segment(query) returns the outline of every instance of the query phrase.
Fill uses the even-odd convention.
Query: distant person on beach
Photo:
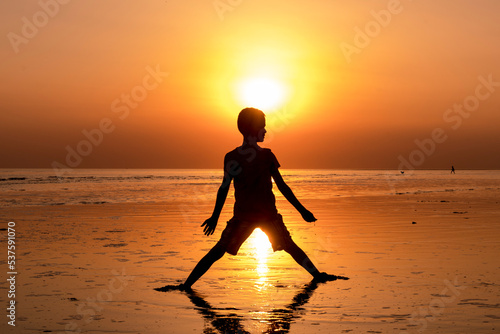
[[[316,281],[322,282],[344,277],[332,275],[319,271],[304,252],[292,239],[275,205],[275,197],[272,191],[272,179],[283,196],[297,209],[305,221],[312,222],[317,220],[314,215],[303,206],[283,179],[278,169],[280,165],[277,159],[270,149],[260,147],[258,143],[263,142],[266,132],[265,127],[266,123],[265,115],[261,110],[253,108],[245,108],[239,114],[237,122],[239,131],[243,134],[243,144],[225,155],[224,164],[224,176],[223,181],[218,191],[214,210],[212,216],[201,225],[206,236],[212,235],[215,230],[232,181],[234,180],[235,200],[232,218],[228,221],[219,241],[199,262],[195,267],[184,283],[175,288],[182,290],[190,290],[192,285],[218,260],[222,258],[225,253],[236,255],[241,245],[252,233],[256,228],[260,228],[268,236],[274,251],[284,250],[292,256],[295,261],[311,274]]]
[[[455,174],[455,169],[453,165],[451,167],[451,172],[449,173],[454,174]]]

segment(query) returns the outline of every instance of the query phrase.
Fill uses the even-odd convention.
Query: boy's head
[[[263,140],[263,136],[265,133],[265,127],[266,123],[265,118],[265,114],[261,110],[254,108],[244,108],[239,114],[237,122],[238,128],[242,135],[246,138],[250,136],[258,138],[258,142]],[[261,136],[261,140],[259,140]]]

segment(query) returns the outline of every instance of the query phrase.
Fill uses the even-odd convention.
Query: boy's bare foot
[[[181,291],[184,291],[189,293],[192,292],[191,286],[187,286],[184,284],[180,284],[179,286]]]
[[[320,273],[314,277],[314,281],[319,282],[323,282],[332,281],[340,279],[344,280],[348,280],[349,278],[344,276],[340,276],[328,274],[326,272],[322,272]]]
[[[191,287],[188,287],[183,284],[178,284],[180,285],[167,285],[163,287],[159,288],[154,288],[154,290],[162,292],[175,291],[183,291],[188,292],[192,291]]]

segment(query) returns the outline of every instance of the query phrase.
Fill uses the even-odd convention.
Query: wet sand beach
[[[191,294],[177,291],[162,293],[153,289],[183,281],[197,262],[215,243],[231,213],[231,202],[227,203],[215,234],[205,238],[199,225],[211,211],[214,203],[210,200],[194,203],[184,200],[148,203],[111,203],[4,207],[1,213],[3,230],[11,220],[16,222],[17,275],[16,288],[16,327],[7,326],[5,318],[1,326],[13,333],[69,332],[102,333],[106,332],[129,333],[270,333],[491,333],[500,329],[499,296],[500,264],[498,260],[500,241],[500,185],[493,183],[487,189],[401,193],[372,196],[347,196],[325,199],[308,197],[302,202],[319,218],[316,223],[305,223],[280,196],[277,204],[294,239],[322,271],[351,278],[326,283],[314,284],[307,273],[284,252],[273,253],[255,232],[236,256],[226,255],[195,285]],[[0,285],[1,300],[6,300],[8,285],[4,278]],[[6,248],[6,238],[2,238],[1,247]],[[2,267],[6,267],[6,259],[2,257]]]

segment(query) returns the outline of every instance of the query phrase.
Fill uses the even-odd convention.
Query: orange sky
[[[500,43],[499,0],[464,1],[397,0],[373,1],[263,1],[259,0],[183,1],[97,1],[39,0],[1,2],[0,83],[0,168],[25,167],[50,168],[54,166],[73,168],[221,168],[224,153],[242,143],[236,127],[237,112],[249,104],[238,97],[237,84],[258,76],[269,78],[286,89],[287,97],[278,105],[268,111],[268,138],[263,145],[272,148],[284,168],[450,168],[500,168]]]

